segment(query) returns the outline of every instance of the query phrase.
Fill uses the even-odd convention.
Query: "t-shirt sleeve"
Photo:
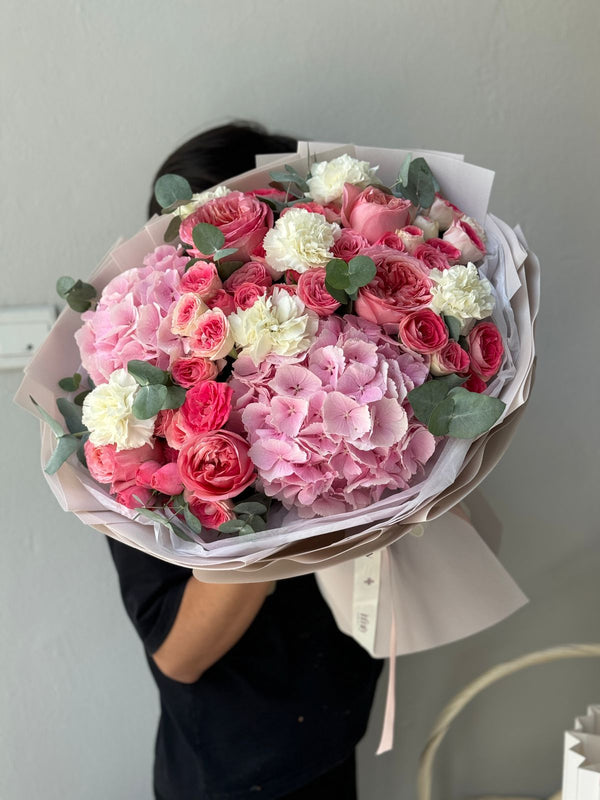
[[[151,654],[156,652],[170,631],[176,616],[186,584],[192,574],[191,570],[168,563],[108,537],[108,543],[118,574],[122,598],[126,610],[147,651]]]

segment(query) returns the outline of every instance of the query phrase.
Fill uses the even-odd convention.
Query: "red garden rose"
[[[250,194],[234,191],[222,197],[216,198],[204,204],[182,222],[180,228],[180,239],[193,247],[187,251],[200,258],[210,254],[199,253],[193,245],[192,230],[199,223],[207,223],[219,228],[225,237],[224,248],[236,247],[238,251],[231,257],[237,261],[249,261],[255,248],[261,243],[267,231],[273,224],[273,214],[269,206]]]
[[[425,308],[410,313],[400,321],[398,334],[401,341],[408,349],[421,354],[431,354],[442,349],[448,343],[448,330],[442,318],[429,308]]]
[[[493,322],[481,322],[470,331],[467,338],[472,371],[483,380],[487,381],[498,372],[502,362],[504,353],[504,346],[500,332]]]
[[[240,435],[221,430],[200,434],[191,438],[183,445],[177,461],[184,486],[197,498],[209,502],[220,501],[237,496],[254,481],[256,477],[253,464],[248,454],[249,445]]]

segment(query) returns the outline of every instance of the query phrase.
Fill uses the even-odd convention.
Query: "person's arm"
[[[193,577],[188,580],[172,627],[161,645],[152,656],[158,668],[168,677],[181,683],[192,683],[199,679],[203,672],[222,657],[242,636],[255,618],[265,599],[273,588],[273,582],[244,584],[212,584],[202,583]]]

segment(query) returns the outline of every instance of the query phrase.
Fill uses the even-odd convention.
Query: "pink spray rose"
[[[199,253],[193,245],[192,230],[199,223],[207,223],[219,228],[225,237],[224,248],[237,248],[237,252],[231,258],[237,261],[250,261],[255,248],[261,243],[267,231],[273,224],[273,214],[269,206],[250,194],[234,191],[226,195],[212,200],[200,207],[182,222],[180,229],[180,237],[183,242],[193,246],[187,251],[198,258],[208,255]]]
[[[458,219],[454,222],[444,234],[443,239],[459,249],[461,253],[461,263],[475,262],[480,260],[485,255],[486,249],[485,245],[473,227],[463,220]]]
[[[235,304],[232,295],[224,289],[217,292],[211,299],[207,301],[207,306],[211,309],[220,309],[227,316],[236,310]]]
[[[430,290],[432,284],[426,273],[427,271],[417,259],[409,255],[378,246],[365,251],[365,254],[372,258],[376,265],[376,276],[370,283],[359,290],[355,306],[355,311],[357,315],[378,324],[397,323],[408,313],[429,304],[432,297]]]
[[[161,458],[161,452],[159,447],[148,444],[141,447],[117,451],[114,444],[95,446],[88,439],[84,446],[84,450],[89,471],[94,479],[103,484],[131,481],[135,478],[138,468],[144,461]]]
[[[427,240],[426,246],[431,247],[439,251],[447,260],[450,266],[453,266],[461,262],[461,251],[456,247],[446,240],[434,237]]]
[[[407,225],[409,221],[411,204],[408,200],[384,193],[379,187],[370,186],[363,190],[347,182],[344,186],[341,218],[344,226],[349,227],[361,234],[371,243],[375,243],[384,233],[394,231]]]
[[[210,262],[197,262],[191,266],[189,270],[183,276],[181,282],[181,288],[182,292],[192,292],[198,295],[205,302],[211,299],[223,286],[216,267],[214,263]]]
[[[196,434],[216,430],[222,427],[228,419],[231,409],[232,389],[228,384],[214,381],[206,381],[199,384],[188,391],[184,402],[179,411],[179,415],[182,419],[182,425],[188,429],[191,433]]]
[[[322,317],[327,316],[335,312],[340,305],[329,293],[325,287],[326,270],[323,268],[314,268],[301,274],[298,281],[297,290],[297,294],[307,307]]]
[[[171,332],[176,335],[181,336],[191,336],[195,330],[201,316],[207,309],[205,303],[194,293],[189,292],[182,295],[176,304],[172,312],[171,325]]]
[[[455,373],[463,374],[468,372],[470,363],[469,354],[455,340],[449,339],[446,345],[440,350],[435,352],[431,355],[430,370],[433,375],[440,376]]]
[[[201,434],[190,438],[183,446],[178,457],[178,464],[184,485],[196,498],[209,502],[220,501],[237,496],[255,480],[254,466],[248,454],[249,445],[240,435],[226,431],[220,430]]]
[[[422,354],[431,354],[443,348],[448,343],[448,331],[442,318],[429,308],[424,308],[407,314],[399,323],[399,337],[403,344],[410,350]]]
[[[266,294],[267,290],[266,286],[261,286],[251,283],[243,283],[236,288],[233,299],[236,309],[240,309],[244,310],[250,308],[258,298]]]
[[[185,388],[190,388],[203,381],[212,380],[217,377],[219,371],[215,362],[203,357],[193,356],[177,358],[171,366],[171,374],[173,381]]]
[[[472,371],[483,380],[487,381],[498,372],[501,365],[504,353],[504,346],[500,332],[493,322],[480,322],[469,332],[467,339]]]
[[[406,251],[413,256],[416,249],[424,243],[424,235],[422,230],[416,226],[412,225],[408,225],[396,231],[396,234],[403,243]]]
[[[427,242],[418,246],[414,251],[413,255],[420,260],[423,265],[429,270],[436,269],[443,271],[449,268],[450,264],[447,258],[440,249],[429,245]]]
[[[228,292],[234,292],[240,286],[245,283],[252,283],[258,286],[269,287],[273,281],[268,271],[263,263],[255,261],[251,261],[242,265],[225,280],[224,287]]]
[[[335,242],[332,248],[332,252],[334,257],[349,261],[356,256],[362,253],[365,249],[369,247],[369,242],[363,235],[349,228],[342,228],[339,238]]]
[[[234,342],[234,338],[227,318],[221,309],[215,308],[204,313],[200,318],[196,329],[190,340],[190,345],[194,355],[208,358],[214,360],[225,357],[232,349]]]
[[[151,490],[143,486],[138,485],[135,481],[117,481],[111,489],[118,503],[132,509],[148,506],[152,499],[152,494]]]
[[[183,484],[180,477],[177,462],[171,462],[161,466],[159,469],[154,472],[151,478],[151,489],[170,496],[179,495],[183,490]]]
[[[394,232],[387,232],[380,237],[374,244],[373,246],[382,245],[400,252],[406,252],[405,244],[398,234]]]
[[[235,518],[235,514],[233,511],[233,504],[227,500],[219,502],[213,501],[208,502],[198,499],[191,493],[186,490],[184,493],[184,498],[188,503],[191,512],[201,523],[206,529],[218,529],[221,524]]]
[[[428,213],[429,218],[437,222],[441,231],[443,231],[450,227],[455,220],[460,218],[463,214],[462,210],[457,207],[444,198],[438,193],[436,193],[435,199]]]

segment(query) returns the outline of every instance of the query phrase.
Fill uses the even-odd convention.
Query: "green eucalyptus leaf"
[[[464,382],[467,378],[453,374],[427,381],[414,389],[408,393],[407,398],[413,409],[415,415],[420,422],[427,425],[431,415],[436,406],[447,396],[451,389],[455,388]]]
[[[132,408],[133,415],[139,419],[148,419],[157,415],[164,406],[168,391],[167,386],[160,384],[152,384],[139,387]]]
[[[223,262],[221,261],[216,264],[219,276],[223,282],[234,273],[238,269],[242,266],[244,262],[238,261],[231,261]]]
[[[73,400],[74,403],[79,406],[82,406],[86,396],[90,393],[91,390],[84,390],[75,396]]]
[[[259,515],[267,513],[267,507],[263,503],[257,502],[242,502],[234,506],[233,509],[236,514],[242,514]]]
[[[186,264],[185,267],[184,271],[186,272],[195,264],[202,260],[198,258],[194,257],[195,258],[190,258]]]
[[[81,438],[79,442],[79,446],[76,452],[78,459],[83,466],[87,468],[87,460],[85,454],[85,449],[84,447],[85,443],[89,437],[89,432],[84,434]]]
[[[369,257],[360,255],[351,259],[348,263],[348,274],[350,281],[350,288],[357,289],[370,283],[376,275],[376,266],[373,260]]]
[[[204,255],[211,255],[222,248],[225,242],[225,236],[218,227],[205,223],[199,223],[192,229],[192,236],[194,244],[198,251]]]
[[[334,258],[329,261],[326,266],[326,280],[329,285],[336,289],[343,290],[347,288],[352,284],[349,275],[349,264],[342,259]]]
[[[130,360],[127,364],[127,370],[141,386],[160,384],[166,384],[169,378],[168,373],[142,360]]]
[[[214,251],[213,258],[216,261],[224,258],[237,252],[239,248],[225,248]]]
[[[397,179],[396,184],[402,186],[406,186],[408,182],[408,177],[409,169],[412,157],[412,153],[408,153],[408,154],[403,161],[399,171]]]
[[[68,276],[61,276],[56,283],[56,290],[58,294],[61,298],[65,299],[67,295],[75,285],[76,281],[72,277]]]
[[[242,520],[234,519],[225,522],[220,525],[218,529],[220,532],[227,533],[239,533],[246,523]]]
[[[165,232],[164,237],[164,242],[172,242],[178,237],[181,223],[181,218],[176,214],[171,220],[168,225]]]
[[[435,197],[435,185],[432,172],[424,158],[420,157],[413,160],[410,165],[408,174],[409,178],[409,185],[412,185],[417,196],[419,204],[424,208],[430,207]]]
[[[64,430],[60,423],[55,420],[44,408],[37,403],[30,394],[30,399],[38,411],[41,417],[50,427],[57,438],[64,436]]]
[[[264,531],[266,528],[266,523],[264,519],[260,516],[252,516],[248,523],[256,533],[257,532]]]
[[[466,351],[467,352],[469,352],[469,348],[468,341],[467,337],[466,337],[462,335],[458,337],[458,342],[462,349]]]
[[[192,198],[193,193],[189,183],[185,178],[179,175],[171,174],[166,174],[159,177],[156,182],[154,188],[154,194],[158,203],[163,209],[189,202]]]
[[[186,523],[191,530],[195,533],[199,535],[202,531],[202,525],[199,519],[193,514],[189,508],[187,502],[183,507],[183,511]]]
[[[77,433],[88,430],[82,422],[82,408],[73,401],[71,401],[65,398],[58,398],[56,402],[59,410],[63,416],[67,427],[70,433]]]
[[[295,202],[299,200],[305,200],[304,194],[295,186],[295,182],[289,182],[287,178],[284,182],[273,181],[269,182],[269,186],[283,192],[287,195],[295,198]]]
[[[64,297],[71,308],[78,312],[82,312],[88,310],[92,305],[91,301],[96,297],[97,293],[95,287],[90,284],[85,283],[78,279],[66,293]]]
[[[244,535],[253,534],[254,532],[253,528],[247,523],[245,523],[239,531],[239,535]]]
[[[459,340],[461,328],[461,322],[457,318],[450,315],[443,315],[443,318],[448,330],[450,338],[458,342]]]
[[[76,391],[78,389],[81,382],[81,377],[82,377],[79,373],[75,373],[73,376],[60,379],[58,382],[59,387],[65,391],[70,392]]]
[[[172,520],[169,520],[167,523],[172,532],[181,539],[188,542],[195,542],[195,540],[188,535],[183,529]]]
[[[449,425],[449,435],[456,438],[467,439],[474,438],[488,431],[495,424],[502,414],[506,406],[504,402],[488,395],[472,392],[460,386],[451,390],[447,399],[452,399],[454,406]]]
[[[77,451],[80,445],[80,439],[71,435],[63,435],[58,440],[57,445],[52,455],[48,461],[44,469],[47,474],[51,475],[57,472],[60,467],[73,453]]]
[[[325,283],[325,287],[331,296],[336,300],[342,304],[346,304],[348,301],[348,295],[344,290],[340,290],[333,287],[326,279]]]
[[[177,385],[173,385],[168,387],[167,388],[167,394],[165,402],[163,404],[162,409],[178,409],[183,405],[186,395],[186,389]]]
[[[448,395],[434,408],[429,418],[428,425],[428,429],[434,436],[445,436],[449,434],[450,426],[455,407],[455,403],[453,397]]]

